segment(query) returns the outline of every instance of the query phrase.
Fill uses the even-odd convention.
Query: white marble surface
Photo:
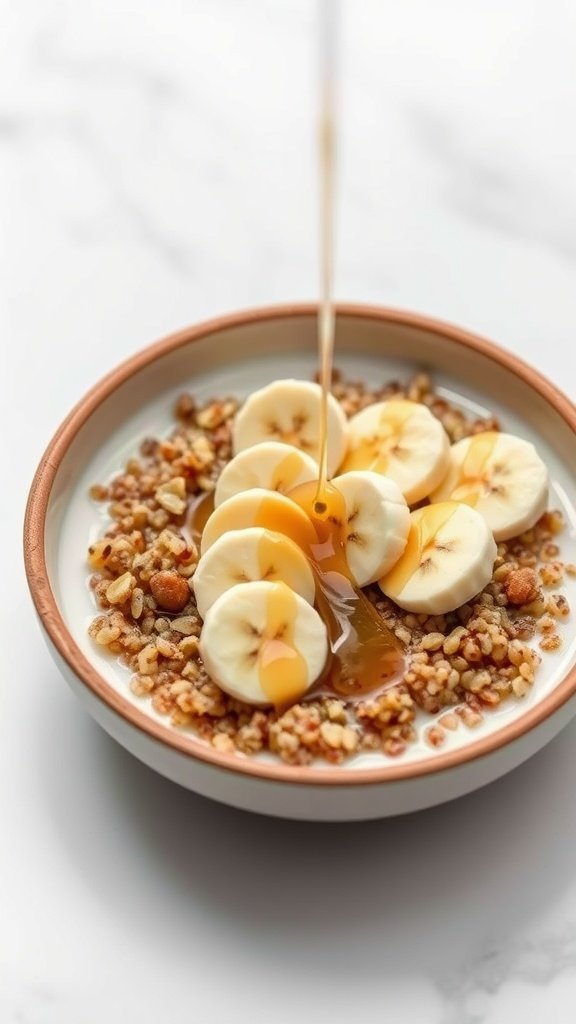
[[[4,489],[4,661],[0,745],[1,816],[0,1009],[1,1024],[72,1024],[247,1021],[392,1020],[401,1024],[570,1024],[576,1012],[576,725],[514,775],[463,801],[407,819],[356,826],[316,827],[261,820],[208,803],[156,777],[109,741],[76,705],[47,658],[25,589],[18,541],[25,493],[42,447],[67,410],[96,377],[144,343],[180,325],[232,308],[316,295],[315,194],[311,119],[314,8],[307,0],[1,0],[0,13],[0,329],[2,362],[0,415],[16,445],[0,454],[11,481]],[[343,89],[344,131],[338,276],[339,297],[406,306],[467,324],[525,356],[576,395],[576,3],[572,0],[347,0]]]

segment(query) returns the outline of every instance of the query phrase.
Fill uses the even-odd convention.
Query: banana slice
[[[260,488],[254,488],[235,495],[217,507],[209,518],[204,528],[201,539],[201,552],[203,556],[219,537],[229,532],[256,526],[275,531],[290,538],[305,552],[317,541],[317,535],[308,517],[302,509],[289,498],[279,493]]]
[[[366,471],[352,471],[334,478],[331,483],[342,495],[345,505],[345,516],[343,526],[343,538],[347,563],[353,581],[359,588],[377,580],[397,562],[405,548],[410,527],[410,512],[401,491],[393,481],[377,473]]]
[[[319,472],[318,465],[311,456],[291,445],[273,441],[259,443],[239,452],[224,468],[215,487],[215,506],[220,505],[224,501],[240,492],[257,487],[285,493],[298,486],[318,479]]]
[[[510,434],[495,432],[484,432],[458,442],[451,447],[447,475],[431,497],[432,501],[456,500],[474,507],[486,520],[498,542],[514,537],[531,528],[546,510],[548,499],[548,475],[546,467],[531,443]]]
[[[435,615],[452,611],[476,596],[490,581],[497,552],[496,544],[486,521],[475,509],[454,500],[426,506],[411,513],[411,525],[406,548],[403,555],[391,571],[378,582],[385,595],[407,611]]]
[[[342,472],[365,469],[384,474],[397,484],[409,504],[414,504],[427,496],[439,485],[447,470],[450,444],[447,434],[438,419],[422,404],[405,400],[392,399],[369,406],[352,417],[348,424],[348,453],[341,468]]]
[[[250,704],[279,706],[299,699],[322,673],[328,654],[328,641],[326,628],[317,611],[283,582],[255,581],[234,586],[222,594],[208,610],[200,638],[200,653],[208,674],[231,696]]]
[[[272,582],[281,580],[313,606],[315,597],[315,580],[308,560],[299,547],[285,535],[259,527],[254,527],[241,530],[234,530],[221,536],[201,558],[194,573],[193,584],[198,610],[202,619],[219,596],[234,585],[261,580]]]
[[[275,440],[290,444],[319,461],[320,455],[320,425],[321,389],[319,384],[307,381],[287,379],[276,381],[252,393],[236,415],[233,430],[233,446],[235,454],[263,441]],[[345,455],[346,447],[346,416],[336,398],[328,395],[328,475],[332,476]]]

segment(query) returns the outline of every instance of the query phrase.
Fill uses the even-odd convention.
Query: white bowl
[[[439,751],[417,741],[398,761],[379,754],[363,754],[344,767],[292,767],[265,757],[251,758],[219,752],[193,734],[177,729],[129,692],[127,670],[96,650],[85,630],[95,610],[86,583],[85,550],[100,528],[87,493],[90,484],[108,478],[135,449],[144,436],[168,430],[174,396],[188,388],[201,398],[246,393],[280,376],[310,376],[316,368],[316,310],[308,305],[245,312],[188,329],[143,350],[96,385],[67,417],[43,456],[31,489],[25,523],[25,555],[29,585],[51,652],[73,689],[106,731],[146,764],[185,787],[228,804],[272,815],[313,820],[352,820],[382,817],[422,809],[470,792],[514,768],[552,739],[576,712],[576,645],[570,625],[565,626],[562,651],[545,656],[529,696],[488,714],[478,730],[459,729]],[[576,562],[576,483],[574,476],[576,409],[555,387],[511,354],[456,328],[410,314],[375,308],[342,306],[338,309],[336,363],[346,374],[372,381],[406,377],[421,368],[431,372],[440,391],[465,408],[497,414],[506,428],[535,442],[551,471],[553,507],[562,507],[570,527],[562,541],[565,560]],[[576,608],[576,580],[564,589]]]

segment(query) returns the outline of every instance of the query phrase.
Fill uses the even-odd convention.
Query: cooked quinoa
[[[231,458],[231,427],[238,403],[232,397],[197,406],[192,395],[184,393],[175,404],[175,427],[166,439],[144,439],[139,452],[108,485],[96,484],[89,490],[93,500],[108,504],[110,523],[102,538],[89,547],[90,583],[99,612],[88,628],[93,640],[128,666],[132,693],[147,701],[176,728],[191,730],[219,750],[251,755],[268,750],[289,764],[308,764],[317,757],[336,765],[360,751],[377,751],[396,758],[422,733],[430,746],[439,748],[454,729],[478,727],[485,714],[508,698],[522,698],[533,685],[543,652],[558,650],[562,641],[556,626],[571,613],[566,597],[552,589],[561,585],[565,574],[576,576],[576,565],[563,565],[558,539],[565,525],[560,511],[546,512],[532,530],[499,546],[492,580],[476,600],[449,614],[434,617],[403,612],[374,585],[365,591],[407,651],[403,678],[379,695],[354,702],[314,694],[283,712],[255,708],[229,697],[206,673],[199,656],[198,640],[201,628],[191,584],[199,554],[184,527],[187,512],[194,499],[212,490],[223,467]],[[334,375],[333,392],[348,416],[373,403],[394,396],[425,403],[443,425],[452,442],[482,431],[501,429],[495,418],[471,418],[436,393],[429,378],[421,373],[405,385],[392,381],[377,389]]]

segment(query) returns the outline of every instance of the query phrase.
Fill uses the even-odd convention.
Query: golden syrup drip
[[[320,111],[318,128],[320,193],[320,302],[318,318],[318,342],[321,392],[320,423],[319,476],[315,499],[317,513],[322,514],[326,509],[326,497],[328,444],[328,399],[331,386],[335,327],[335,312],[333,299],[336,145],[335,93],[339,8],[333,0],[324,0],[319,9],[321,20],[319,36],[320,40]]]
[[[333,299],[335,162],[336,158],[335,81],[337,3],[325,0],[321,7],[321,109],[319,122],[320,212],[320,250],[321,290],[318,320],[318,341],[321,391],[319,472],[318,481],[296,487],[289,495],[305,513],[313,529],[314,537],[298,538],[291,534],[308,557],[313,569],[316,585],[316,605],[326,625],[330,643],[331,655],[324,675],[312,690],[312,694],[325,690],[349,698],[358,697],[379,690],[397,676],[402,663],[402,655],[398,641],[366,596],[352,584],[346,556],[346,509],[343,495],[327,480],[328,438],[328,402],[331,385],[335,328],[335,313]],[[280,521],[273,519],[264,524],[285,533]]]
[[[274,471],[271,483],[271,490],[277,491],[285,493],[295,486],[298,478],[302,471],[302,460],[299,452],[291,452],[280,462]]]
[[[239,529],[247,525],[256,525],[281,533],[295,541],[310,561],[316,582],[316,606],[327,627],[331,653],[325,672],[309,692],[310,696],[335,693],[349,700],[378,692],[396,679],[403,665],[403,652],[399,642],[367,597],[353,585],[346,557],[346,511],[343,496],[327,481],[328,431],[328,398],[331,386],[335,327],[335,313],[333,299],[335,159],[336,154],[335,95],[336,31],[338,8],[336,0],[325,0],[321,5],[321,109],[319,122],[321,291],[318,321],[318,340],[321,390],[319,464],[319,480],[290,489],[290,498],[296,502],[293,513],[273,498],[263,499],[251,523],[231,522],[228,529]],[[296,602],[293,593],[280,582],[272,589],[267,614],[267,632],[269,638],[263,649],[259,669],[262,688],[274,705],[279,707],[299,699],[307,691],[307,666],[294,645],[293,626]],[[276,472],[273,485],[284,490],[285,467],[281,464]],[[298,444],[298,438],[289,434],[281,437],[284,442]],[[407,417],[397,410],[398,430]],[[307,515],[296,514],[298,505]]]
[[[458,503],[454,501],[447,501],[428,506],[418,510],[411,515],[411,525],[406,547],[403,555],[384,580],[385,592],[393,598],[399,596],[412,576],[416,573],[426,558],[433,551],[437,535],[443,528],[458,509]]]
[[[258,578],[265,581],[274,582],[282,580],[290,585],[290,578],[292,567],[298,572],[298,560],[306,566],[306,556],[301,551],[300,547],[296,548],[291,545],[288,537],[277,532],[266,529],[259,541],[257,551],[259,574]]]
[[[316,533],[316,542],[307,550],[315,576],[317,608],[327,627],[331,656],[326,671],[311,692],[314,697],[320,692],[332,692],[349,699],[360,698],[383,689],[398,676],[403,660],[401,646],[372,603],[351,581],[346,555],[346,509],[343,497],[333,485],[326,483],[324,491],[324,512],[317,513],[316,484],[312,483],[299,486],[290,495],[308,515]]]
[[[302,514],[301,509],[285,501],[280,502],[275,497],[274,493],[270,491],[270,497],[262,499],[256,513],[254,522],[250,524],[283,534],[293,540],[305,553],[315,543],[316,535],[313,526],[307,516]]]
[[[283,583],[279,582],[272,586],[267,600],[266,619],[266,638],[262,645],[259,656],[259,677],[262,690],[277,708],[296,701],[306,692],[308,685],[308,671],[307,662],[296,647],[294,625],[297,613],[297,604],[295,594]]]
[[[385,474],[388,468],[390,458],[402,435],[406,423],[414,411],[414,403],[403,400],[390,400],[380,417],[378,433],[371,438],[365,439],[346,456],[341,472],[346,472],[358,469],[365,469]]]
[[[486,484],[485,473],[487,463],[494,451],[497,442],[500,435],[495,431],[481,432],[472,438],[467,452],[460,469],[457,483],[450,496],[454,500],[467,504],[474,507],[480,498]]]
[[[304,513],[285,496],[270,490],[263,498],[238,503],[232,498],[215,509],[205,527],[204,542],[209,539],[210,545],[227,532],[257,526],[282,533],[291,539],[305,551],[315,536],[312,525]]]
[[[335,328],[335,315],[333,299],[334,198],[335,146],[335,129],[333,116],[331,88],[325,96],[325,107],[320,123],[321,216],[321,300],[319,309],[318,334],[321,391],[319,477],[316,494],[317,511],[321,513],[325,506],[327,475],[328,441],[328,400],[331,387]]]

